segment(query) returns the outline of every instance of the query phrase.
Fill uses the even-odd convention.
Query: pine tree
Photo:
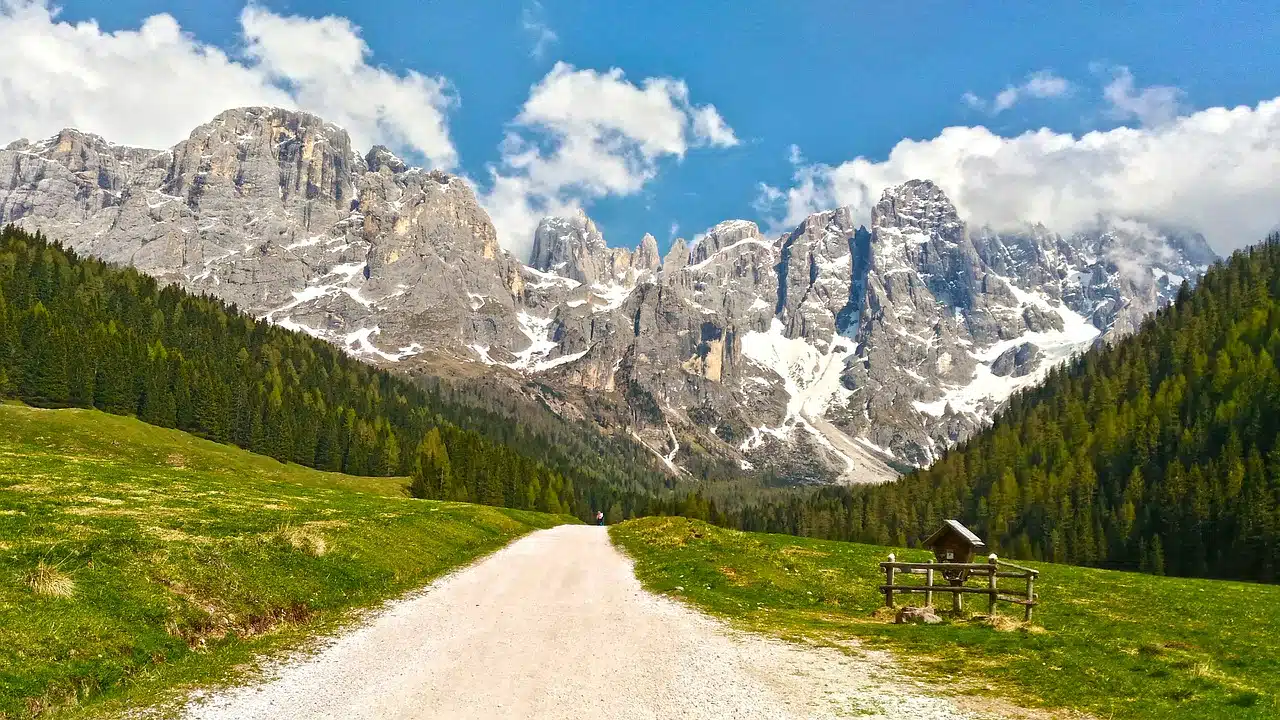
[[[25,315],[20,343],[26,358],[21,377],[20,396],[25,402],[42,407],[63,407],[69,404],[69,388],[66,353],[63,333],[43,304],[38,301]]]
[[[424,437],[419,446],[412,475],[411,494],[419,498],[446,498],[453,485],[452,470],[448,452],[437,428],[432,428]]]

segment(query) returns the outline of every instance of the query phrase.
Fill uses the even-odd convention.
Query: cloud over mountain
[[[1117,110],[1155,123],[1141,128],[1121,127],[1078,136],[1042,129],[1004,138],[983,127],[948,127],[933,139],[900,141],[882,162],[860,157],[838,164],[797,164],[791,188],[762,185],[758,207],[768,207],[777,227],[792,226],[813,211],[848,204],[862,223],[868,221],[871,208],[884,189],[915,178],[931,178],[954,200],[962,215],[974,223],[1009,229],[1027,222],[1042,222],[1052,229],[1067,232],[1089,226],[1102,216],[1181,227],[1203,233],[1221,253],[1257,241],[1279,224],[1280,220],[1280,98],[1233,108],[1215,107],[1176,117],[1164,117],[1170,106],[1166,89],[1136,89],[1128,72],[1117,75],[1107,93]]]
[[[128,144],[163,148],[182,138],[192,127],[232,106],[269,105],[308,110],[348,129],[358,145],[383,142],[421,153],[434,167],[453,168],[458,158],[448,132],[445,112],[455,100],[445,80],[408,70],[400,74],[369,64],[370,49],[350,21],[338,17],[310,18],[279,15],[251,4],[238,16],[245,53],[238,58],[194,38],[168,13],[147,17],[136,30],[105,32],[95,22],[71,23],[59,20],[57,9],[44,0],[0,0],[0,107],[0,138],[41,137],[68,125]]]
[[[700,147],[732,147],[739,141],[713,105],[693,105],[686,83],[671,77],[649,77],[635,85],[617,68],[604,72],[558,63],[531,91],[504,142],[501,164],[491,167],[491,186],[483,199],[505,247],[522,257],[527,254],[538,219],[546,215],[568,214],[592,198],[633,195],[657,175],[659,159],[683,157],[689,149]]]

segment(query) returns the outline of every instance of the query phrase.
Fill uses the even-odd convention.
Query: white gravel
[[[933,719],[975,717],[914,683],[903,683],[889,658],[872,652],[854,658],[835,650],[810,648],[738,632],[683,605],[643,591],[633,574],[630,560],[613,548],[603,527],[565,526],[532,534],[467,569],[442,579],[426,590],[388,604],[385,609],[315,653],[279,664],[265,682],[196,699],[184,710],[187,720],[322,719],[546,718],[681,719],[716,718],[766,719],[847,717]]]

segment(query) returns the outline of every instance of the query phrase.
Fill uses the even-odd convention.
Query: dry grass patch
[[[28,483],[21,483],[6,486],[0,489],[16,492],[20,492],[32,494],[47,494],[53,492],[53,488],[47,486]]]
[[[114,506],[119,505],[123,505],[126,501],[115,498],[97,497],[91,496],[82,499],[86,502],[102,505],[109,505]]]
[[[63,512],[68,514],[87,517],[104,516],[136,516],[144,514],[141,511],[124,508],[115,508],[95,506],[77,506],[66,508]]]
[[[286,523],[278,528],[273,534],[273,538],[288,545],[294,549],[315,557],[322,557],[327,551],[327,544],[323,536],[312,528],[304,526],[298,526]]]
[[[26,584],[38,595],[47,597],[68,598],[75,594],[75,581],[68,575],[62,572],[57,566],[49,564],[40,559],[35,570],[30,573],[25,579]]]
[[[747,580],[743,578],[731,567],[726,566],[718,568],[718,571],[728,579],[730,583],[740,586],[743,586],[747,584]]]
[[[211,542],[211,538],[189,534],[177,529],[154,526],[144,527],[144,531],[160,540],[167,542],[183,542],[195,544],[201,544]]]
[[[350,525],[347,521],[339,520],[314,520],[303,523],[305,526],[315,528],[340,529],[349,527]]]
[[[1044,628],[1035,624],[1004,615],[982,617],[982,624],[983,624],[999,632],[1023,632],[1033,634],[1042,634],[1046,632]]]
[[[830,553],[807,548],[793,546],[784,548],[780,552],[783,556],[790,557],[828,557]]]

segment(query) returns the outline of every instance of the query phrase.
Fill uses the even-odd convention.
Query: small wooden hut
[[[985,543],[971,531],[958,521],[950,519],[945,521],[943,526],[922,543],[924,548],[932,551],[939,562],[950,563],[971,563],[976,554],[986,549]]]

